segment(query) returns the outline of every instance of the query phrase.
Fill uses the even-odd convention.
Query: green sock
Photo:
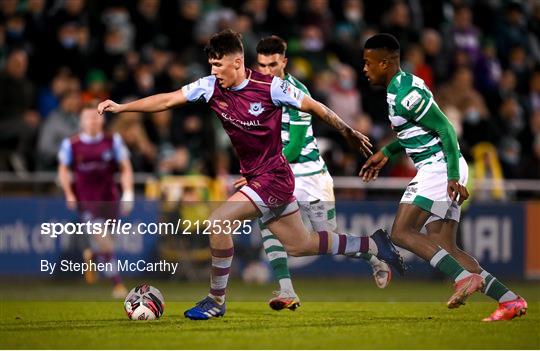
[[[517,295],[511,291],[503,284],[499,280],[493,276],[488,272],[484,270],[480,274],[485,280],[485,287],[483,291],[484,294],[494,299],[499,302],[504,302],[516,299]]]
[[[284,279],[290,279],[290,274],[288,266],[286,250],[279,240],[267,229],[262,229],[261,232],[263,243],[264,249],[269,261],[273,271],[275,277],[280,281]]]
[[[430,265],[437,269],[455,281],[460,280],[472,274],[466,270],[444,249],[440,249],[430,260]]]

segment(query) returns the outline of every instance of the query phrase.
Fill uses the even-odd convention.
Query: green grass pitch
[[[158,321],[129,321],[124,314],[122,302],[109,300],[109,286],[104,283],[94,286],[68,282],[18,283],[5,283],[0,294],[0,347],[14,349],[50,348],[85,349],[145,349],[150,348],[169,349],[227,349],[231,348],[248,349],[375,349],[379,348],[416,349],[420,348],[467,349],[540,349],[540,285],[534,282],[508,284],[528,299],[529,309],[527,316],[510,322],[482,323],[481,319],[491,313],[496,304],[482,295],[474,296],[466,305],[456,310],[448,310],[444,304],[451,291],[449,282],[403,280],[393,282],[389,288],[379,291],[370,280],[297,280],[297,290],[302,299],[302,306],[296,311],[271,311],[266,304],[274,285],[251,286],[234,280],[230,285],[228,311],[224,318],[207,321],[191,321],[184,318],[181,313],[207,292],[207,284],[164,281],[148,281],[163,292],[166,300],[165,315]]]

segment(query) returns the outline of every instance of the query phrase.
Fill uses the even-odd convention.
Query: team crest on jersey
[[[251,114],[255,116],[257,116],[261,114],[264,110],[264,109],[261,102],[256,102],[258,103],[250,103],[250,107],[248,111]]]
[[[105,161],[110,161],[113,157],[112,151],[111,150],[107,150],[102,153],[102,160]]]

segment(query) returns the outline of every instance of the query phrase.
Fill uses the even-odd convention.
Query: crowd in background
[[[370,136],[377,148],[394,138],[387,116],[385,89],[370,89],[363,74],[362,46],[366,39],[378,32],[393,33],[401,44],[403,69],[422,78],[432,90],[438,103],[456,128],[462,152],[470,160],[475,146],[485,142],[494,147],[506,178],[540,178],[540,1],[478,0],[474,1],[416,0],[338,0],[170,0],[104,1],[66,0],[0,0],[0,170],[24,173],[56,169],[56,156],[61,140],[77,132],[81,106],[108,98],[122,102],[156,93],[172,91],[210,72],[202,49],[210,36],[221,29],[230,28],[242,33],[247,67],[254,66],[256,44],[260,38],[274,33],[288,41],[288,71],[307,85],[313,96],[326,104],[354,128]],[[126,113],[107,117],[108,130],[120,133],[129,149],[135,171],[162,174],[237,174],[238,166],[226,135],[207,106],[194,104],[180,109],[150,114]],[[347,147],[340,135],[319,121],[315,121],[315,135],[319,137],[319,146],[333,175],[354,175],[365,160]],[[381,175],[410,176],[416,172],[410,161],[400,156]]]

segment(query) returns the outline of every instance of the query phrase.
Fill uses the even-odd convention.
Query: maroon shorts
[[[289,167],[286,163],[285,165],[269,172],[253,177],[247,178],[247,184],[239,190],[251,200],[260,213],[260,218],[263,223],[267,223],[272,220],[292,213],[299,209],[293,194],[295,185],[294,175]]]

